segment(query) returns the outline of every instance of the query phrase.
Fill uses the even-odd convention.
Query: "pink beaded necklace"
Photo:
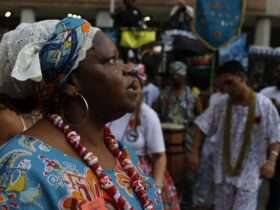
[[[80,143],[80,135],[76,134],[78,133],[68,125],[64,123],[62,117],[56,114],[54,114],[49,116],[49,121],[61,130],[64,134],[68,142],[81,158],[89,167],[94,173],[98,179],[100,184],[101,188],[111,196],[120,210],[132,210],[134,209],[128,202],[120,193],[117,187],[113,183],[111,177],[107,175],[101,166],[99,165],[97,156],[96,156],[91,152],[87,151],[86,147]],[[131,185],[134,191],[141,203],[144,210],[154,210],[152,202],[149,198],[142,183],[141,184],[140,176],[132,163],[130,159],[127,158],[124,152],[120,149],[117,141],[111,133],[109,128],[105,127],[104,132],[104,141],[107,147],[113,155],[119,162],[123,169],[129,177],[131,181]]]

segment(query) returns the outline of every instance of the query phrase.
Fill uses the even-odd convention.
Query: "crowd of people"
[[[48,20],[32,23],[25,23],[4,34],[0,44],[0,209],[11,210],[53,209],[62,210],[162,210],[257,210],[258,194],[264,178],[270,181],[269,199],[267,205],[267,210],[280,210],[280,203],[278,197],[280,186],[279,182],[280,122],[279,114],[280,106],[280,64],[275,69],[275,86],[267,87],[258,93],[248,85],[246,71],[239,61],[227,61],[215,70],[214,91],[201,90],[193,86],[188,76],[189,66],[181,59],[174,59],[168,66],[169,77],[158,75],[145,75],[145,65],[136,59],[123,59],[118,49],[108,37],[98,28],[93,26],[86,20],[78,16],[73,16],[58,20]],[[180,127],[181,137],[179,146],[183,149],[183,166],[179,166],[175,159],[170,159],[176,154],[169,151],[171,145],[176,147],[176,142],[167,142],[166,129],[175,131]],[[126,15],[113,14],[119,25],[130,20],[142,27],[142,13],[128,0],[126,0]],[[172,169],[185,168],[177,174],[175,178]],[[183,7],[172,12],[179,14]],[[126,16],[134,16],[135,20],[126,18]]]

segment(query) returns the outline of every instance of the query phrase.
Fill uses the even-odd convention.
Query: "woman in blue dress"
[[[0,209],[14,210],[18,209],[25,210],[46,209],[57,210],[130,209],[141,210],[162,209],[161,201],[153,180],[140,172],[138,158],[128,147],[117,142],[105,126],[107,122],[111,121],[134,109],[136,105],[136,93],[134,87],[136,77],[131,72],[127,65],[117,63],[118,51],[109,39],[98,29],[93,27],[85,19],[75,16],[66,18],[60,21],[52,20],[20,25],[14,30],[5,34],[0,44],[0,67],[1,71],[0,92],[10,97],[21,97],[36,96],[36,106],[44,117],[31,128],[1,144],[0,149]]]

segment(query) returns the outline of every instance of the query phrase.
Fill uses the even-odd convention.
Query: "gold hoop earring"
[[[77,96],[81,99],[83,105],[81,106],[85,107],[85,114],[80,121],[81,122],[75,123],[72,122],[68,119],[67,118],[64,111],[62,109],[62,115],[65,121],[67,121],[71,126],[75,127],[79,127],[83,121],[83,120],[87,118],[89,111],[89,107],[88,103],[86,99],[82,94],[78,92],[76,95]]]
[[[79,93],[76,95],[79,96],[82,100],[82,101],[84,104],[86,108],[86,117],[88,114],[89,110],[89,106],[87,101],[83,95]]]

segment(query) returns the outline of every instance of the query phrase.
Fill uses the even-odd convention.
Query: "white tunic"
[[[216,184],[226,183],[231,184],[241,189],[249,191],[253,191],[257,190],[261,181],[260,178],[260,167],[266,159],[268,146],[272,143],[279,142],[280,140],[280,125],[279,127],[280,120],[276,109],[269,99],[260,94],[257,94],[256,101],[256,111],[255,124],[254,124],[251,136],[252,140],[251,146],[248,154],[244,161],[243,169],[240,176],[234,177],[230,177],[225,174],[223,170],[223,134],[225,113],[228,97],[222,98],[215,106],[211,106],[195,120],[195,124],[200,128],[202,132],[208,136],[216,135],[214,158],[214,180]],[[231,136],[231,150],[232,158],[231,162],[235,164],[240,152],[243,138],[245,125],[248,111],[248,107],[238,105],[233,106],[232,115],[232,124],[230,138]]]
[[[141,112],[140,116],[141,120],[141,125],[136,127],[136,133],[133,127],[129,122],[133,115],[129,113],[118,119],[108,124],[112,132],[118,140],[123,141],[134,149],[139,156],[143,156],[155,153],[160,153],[165,151],[165,146],[160,122],[156,112],[147,105],[144,102],[141,107]]]

